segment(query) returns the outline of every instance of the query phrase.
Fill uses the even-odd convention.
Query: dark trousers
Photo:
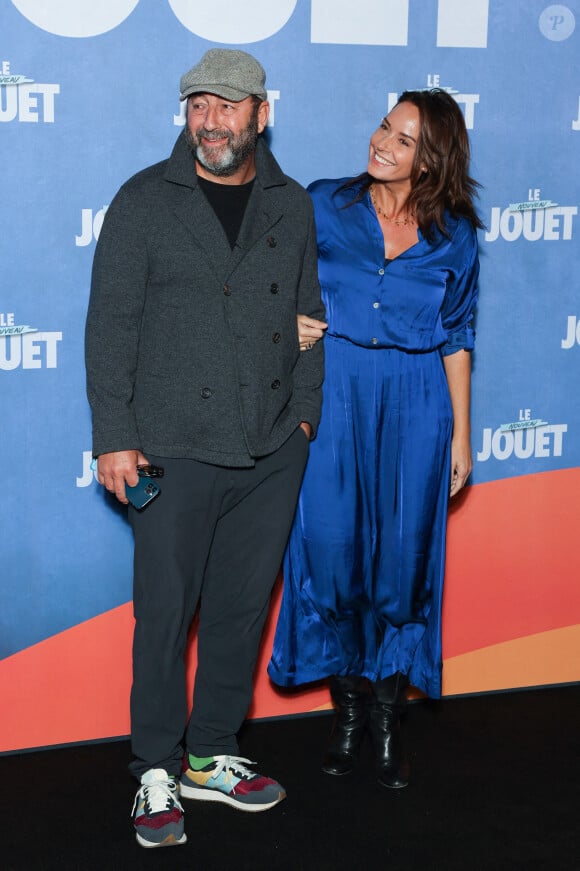
[[[129,769],[139,778],[148,768],[162,768],[174,775],[181,773],[184,731],[187,750],[199,756],[238,754],[237,733],[247,713],[252,698],[254,669],[271,592],[280,567],[291,524],[308,452],[308,439],[300,427],[277,452],[257,460],[253,469],[224,468],[191,460],[148,456],[149,462],[165,467],[160,496],[141,512],[129,509],[135,539],[134,596],[133,684],[131,694],[131,734],[134,759]],[[188,632],[199,602],[198,659],[192,712],[188,725],[184,659]]]

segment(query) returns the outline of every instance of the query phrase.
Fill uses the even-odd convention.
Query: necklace
[[[407,226],[414,223],[414,219],[409,216],[402,219],[395,219],[387,215],[381,208],[376,201],[373,184],[371,184],[369,188],[370,197],[373,205],[377,213],[387,221],[396,225],[400,225]]]

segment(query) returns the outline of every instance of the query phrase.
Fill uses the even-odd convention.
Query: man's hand
[[[125,492],[125,485],[134,486],[138,483],[137,465],[145,464],[149,462],[140,451],[135,450],[104,453],[97,457],[97,479],[110,492],[114,494],[121,503],[128,504]]]

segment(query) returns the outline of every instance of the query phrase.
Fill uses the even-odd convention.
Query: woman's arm
[[[451,450],[451,469],[450,496],[455,496],[463,487],[472,469],[470,411],[471,354],[467,351],[461,350],[455,353],[443,357],[444,364],[450,395],[453,414],[453,430]]]

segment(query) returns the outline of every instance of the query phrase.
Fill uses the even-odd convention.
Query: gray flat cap
[[[250,55],[240,50],[214,48],[207,51],[199,62],[182,76],[180,81],[181,101],[194,93],[211,93],[237,103],[253,94],[264,100],[268,97],[265,88],[265,72],[260,63]]]

